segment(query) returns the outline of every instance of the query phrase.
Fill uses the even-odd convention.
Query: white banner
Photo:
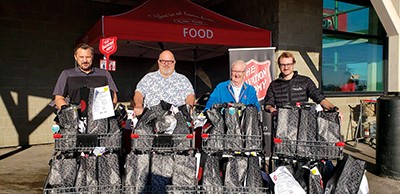
[[[270,83],[272,81],[274,70],[274,57],[275,47],[264,47],[260,48],[245,48],[229,49],[230,59],[230,65],[234,61],[239,59],[245,61],[247,65],[246,67],[245,82],[255,87],[257,95],[259,101],[263,101]]]

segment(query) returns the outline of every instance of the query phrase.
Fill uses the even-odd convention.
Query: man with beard
[[[214,104],[231,103],[242,103],[246,105],[252,105],[256,106],[258,111],[260,111],[260,106],[257,98],[256,91],[254,87],[244,82],[244,77],[246,70],[246,63],[242,60],[237,60],[232,63],[231,72],[231,79],[227,81],[218,84],[214,90],[211,94],[206,104],[205,110],[210,109]]]
[[[92,67],[92,64],[94,56],[94,48],[84,43],[80,43],[74,50],[74,56],[77,66],[74,68],[63,70],[59,77],[52,95],[56,96],[55,97],[54,101],[57,108],[59,109],[67,104],[66,97],[70,98],[69,99],[70,103],[79,104],[81,100],[80,88],[85,87],[92,88],[96,87],[100,87],[108,85],[113,95],[113,101],[114,105],[118,101],[116,92],[118,92],[117,88],[109,72],[105,70],[96,67]]]
[[[186,104],[193,106],[195,100],[195,96],[193,87],[187,77],[183,75],[176,72],[175,67],[176,62],[174,56],[172,52],[168,50],[164,50],[164,51],[160,53],[158,61],[158,71],[148,73],[143,77],[137,85],[134,95],[133,99],[134,105],[133,103],[134,111],[135,115],[140,115],[143,113],[144,107],[151,107],[159,104],[161,100],[166,102],[175,106],[180,106]]]
[[[283,52],[278,59],[278,65],[280,72],[279,78],[271,82],[268,89],[264,100],[265,110],[272,113],[277,111],[277,108],[286,105],[296,105],[296,103],[303,103],[308,102],[308,99],[310,98],[315,102],[319,104],[324,108],[329,110],[334,109],[338,109],[332,103],[328,101],[325,97],[310,78],[305,76],[299,75],[297,71],[294,71],[294,66],[296,61],[292,53],[288,52]]]

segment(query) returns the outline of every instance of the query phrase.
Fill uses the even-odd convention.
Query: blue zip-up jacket
[[[219,83],[211,94],[206,104],[205,110],[209,109],[215,104],[229,103],[233,103],[237,101],[235,101],[234,93],[231,83],[230,85],[230,80],[227,81]],[[239,97],[239,102],[244,104],[247,105],[254,105],[256,106],[258,111],[260,111],[260,107],[256,93],[256,91],[254,87],[246,83],[244,83],[241,90]]]

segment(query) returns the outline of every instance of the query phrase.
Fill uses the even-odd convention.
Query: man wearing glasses
[[[244,78],[246,70],[246,63],[241,60],[237,60],[232,63],[231,72],[231,79],[227,81],[218,84],[214,90],[211,94],[206,104],[205,110],[210,109],[214,104],[231,103],[229,102],[236,103],[242,103],[246,105],[252,105],[256,106],[258,111],[260,111],[260,106],[257,98],[256,91],[254,87],[244,82]]]
[[[320,104],[324,108],[329,110],[337,108],[333,104],[326,100],[324,95],[320,92],[314,83],[310,78],[305,76],[299,75],[297,71],[294,71],[294,66],[296,61],[292,53],[288,52],[283,52],[278,59],[278,63],[280,71],[279,78],[271,82],[264,100],[265,110],[270,113],[277,111],[277,107],[287,105],[287,104],[294,105],[298,102],[302,103],[307,102],[310,97],[314,102]]]
[[[143,113],[144,107],[151,107],[159,104],[161,100],[176,106],[180,106],[185,104],[194,105],[195,97],[194,91],[193,87],[187,77],[174,71],[176,62],[172,51],[166,50],[160,53],[158,61],[158,71],[149,73],[144,76],[137,85],[133,99],[134,103],[134,111],[135,115],[140,115]]]

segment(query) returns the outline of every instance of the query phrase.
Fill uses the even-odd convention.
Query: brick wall
[[[39,0],[34,2],[27,0],[20,0],[16,1],[0,1],[0,117],[0,147],[5,147],[23,145],[29,145],[53,142],[51,127],[54,123],[54,109],[46,105],[53,99],[52,92],[58,77],[63,69],[74,67],[73,49],[75,45],[75,40],[79,38],[88,30],[104,15],[119,14],[132,9],[128,6],[120,6],[92,1],[74,0]],[[154,69],[155,60],[112,56],[111,58],[117,61],[117,71],[111,73],[119,90],[118,97],[120,102],[129,102],[132,97],[136,84],[147,72]],[[194,68],[193,63],[179,61],[176,68],[178,72],[187,75],[194,75]],[[98,61],[102,56],[96,55],[92,66],[98,66]],[[208,92],[208,88],[204,86],[202,90],[197,90],[203,93]],[[207,61],[197,63],[200,67],[204,63],[206,71]],[[225,70],[224,79],[228,79],[229,75]],[[193,77],[187,76],[194,83]],[[228,60],[227,56],[221,60]]]

